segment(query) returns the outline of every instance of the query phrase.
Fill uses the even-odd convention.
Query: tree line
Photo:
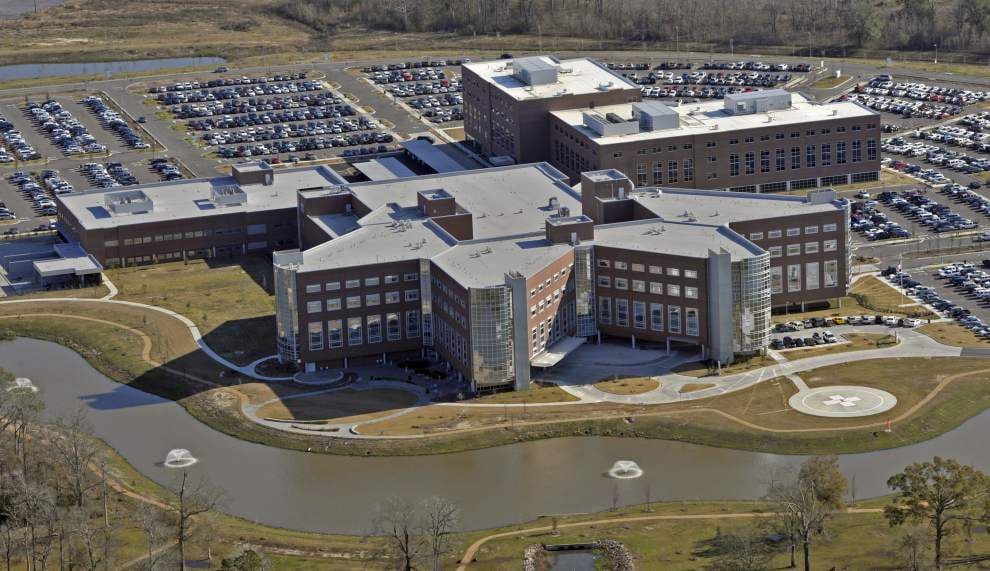
[[[817,51],[823,48],[860,48],[932,51],[937,43],[941,49],[971,52],[990,52],[990,0],[694,0],[686,3],[680,0],[285,0],[275,8],[278,14],[327,34],[352,25],[382,31],[472,34],[520,34],[634,42],[655,42],[714,45],[786,46]]]

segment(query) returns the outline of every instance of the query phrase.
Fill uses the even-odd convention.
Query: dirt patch
[[[678,392],[684,394],[703,390],[716,386],[712,383],[686,383],[680,387]]]
[[[259,417],[289,420],[319,420],[336,419],[400,409],[414,405],[417,397],[405,391],[388,389],[379,389],[360,391],[346,389],[344,390],[304,397],[286,399],[265,405],[256,412]]]
[[[648,377],[632,377],[599,382],[594,385],[598,389],[608,393],[622,395],[629,395],[640,394],[658,389],[661,387],[660,382]]]

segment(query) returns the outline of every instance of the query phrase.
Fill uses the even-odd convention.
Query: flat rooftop
[[[435,257],[433,262],[464,287],[479,288],[505,283],[505,274],[510,271],[518,272],[525,277],[530,277],[553,262],[566,255],[574,248],[568,244],[552,243],[546,239],[544,232],[492,239],[465,241]]]
[[[240,184],[231,176],[183,180],[88,191],[59,195],[55,198],[62,208],[72,213],[86,229],[111,228],[121,226],[204,217],[241,212],[253,212],[297,207],[296,192],[301,189],[346,183],[343,179],[329,168],[323,165],[283,169],[274,169],[273,184]],[[152,202],[151,210],[134,213],[113,213],[107,209],[107,198],[119,193],[140,192]],[[235,186],[244,192],[246,201],[241,203],[224,205],[214,202],[215,193],[222,195]]]
[[[473,237],[479,239],[543,231],[546,218],[555,213],[558,207],[568,207],[573,214],[580,214],[580,196],[565,181],[567,177],[546,163],[529,164],[428,175],[411,178],[346,184],[342,185],[371,211],[387,204],[394,204],[402,208],[414,208],[418,206],[417,197],[419,192],[442,190],[454,198],[458,206],[472,214]],[[303,194],[309,196],[327,192],[315,190]],[[555,199],[557,206],[550,207],[551,199]]]
[[[736,222],[813,213],[842,211],[845,207],[836,200],[826,200],[819,203],[813,202],[807,197],[797,196],[670,188],[641,188],[630,193],[629,198],[638,202],[665,222],[689,222],[707,225],[724,225]],[[825,199],[830,195],[822,194]]]
[[[722,100],[712,100],[669,107],[678,114],[679,127],[675,128],[616,135],[602,136],[584,125],[583,113],[596,113],[603,116],[613,113],[627,120],[632,120],[633,107],[631,103],[597,106],[593,109],[571,109],[550,112],[553,116],[578,130],[589,139],[600,145],[606,145],[638,141],[661,140],[665,138],[762,128],[780,127],[818,121],[860,117],[864,118],[879,117],[878,113],[852,101],[835,102],[822,104],[812,102],[798,93],[791,93],[791,108],[739,115],[727,113]]]
[[[530,66],[539,61],[546,66],[557,67],[557,80],[552,83],[536,85],[528,85],[515,77],[511,59],[504,59],[464,64],[463,67],[469,69],[508,95],[517,100],[537,99],[554,97],[566,94],[586,94],[624,89],[634,89],[638,91],[639,87],[594,61],[587,58],[560,60],[545,55],[518,59],[527,61]]]
[[[762,249],[727,227],[705,223],[668,222],[651,219],[610,224],[595,226],[595,240],[586,240],[582,243],[629,250],[695,258],[707,258],[710,250],[717,252],[724,250],[729,253],[733,261],[749,258],[764,253]]]

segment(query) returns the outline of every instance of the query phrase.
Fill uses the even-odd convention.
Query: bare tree
[[[52,450],[59,464],[65,471],[64,475],[68,490],[68,494],[72,504],[79,508],[83,507],[86,494],[97,485],[92,470],[92,466],[99,452],[92,438],[92,431],[84,410],[81,409],[67,418],[58,418],[54,424],[55,432],[50,439]]]
[[[929,529],[919,525],[913,525],[908,527],[901,535],[898,542],[900,547],[899,553],[904,563],[905,567],[908,571],[921,571],[928,566],[926,560],[930,556],[931,544],[931,533]]]
[[[378,505],[374,521],[375,531],[385,536],[386,544],[385,548],[396,568],[406,571],[412,571],[420,560],[426,547],[424,539],[420,532],[420,522],[413,505],[407,499],[393,496]]]
[[[436,571],[441,571],[444,557],[451,549],[451,536],[457,526],[459,518],[459,509],[454,503],[442,498],[434,496],[427,499],[422,503],[423,516],[422,527],[428,543],[432,567]]]
[[[143,503],[138,510],[138,523],[145,537],[147,548],[146,568],[152,570],[169,555],[165,548],[172,533],[171,524],[163,511],[156,507],[149,504]]]
[[[194,486],[189,486],[187,470],[183,470],[178,492],[178,506],[175,515],[177,525],[175,535],[177,543],[181,569],[185,570],[185,543],[190,540],[192,533],[191,525],[195,517],[212,510],[219,506],[223,500],[222,492],[211,484],[204,478],[200,479]]]

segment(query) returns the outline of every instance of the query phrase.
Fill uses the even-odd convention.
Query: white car
[[[890,327],[897,326],[900,318],[896,316],[883,316],[883,324]]]
[[[902,324],[903,322],[903,327],[913,328],[921,325],[922,321],[920,319],[912,318],[904,318]]]

